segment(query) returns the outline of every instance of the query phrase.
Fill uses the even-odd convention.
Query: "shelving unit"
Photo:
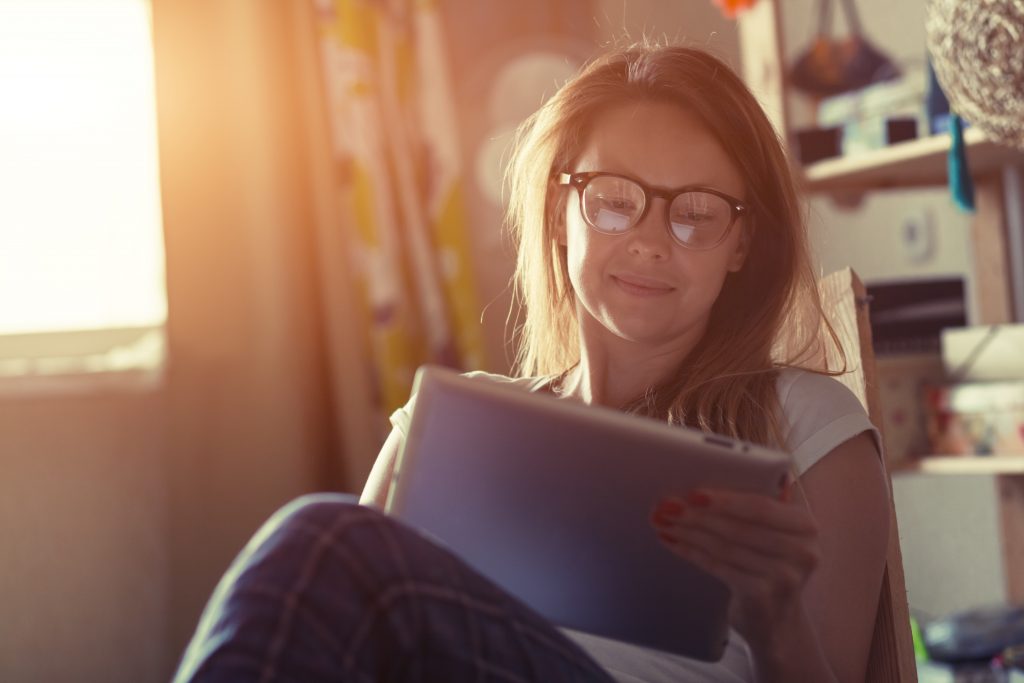
[[[1024,455],[996,455],[992,456],[929,456],[893,467],[890,471],[893,476],[918,474],[953,475],[975,475],[1024,476]]]
[[[971,225],[978,318],[980,324],[1024,322],[1024,158],[1024,154],[988,140],[979,129],[969,128],[965,131],[968,165],[974,182],[976,211]],[[941,186],[947,183],[948,135],[935,135],[852,156],[821,161],[798,170],[807,192],[813,194],[828,193],[848,197],[872,191]],[[761,103],[784,139],[789,139],[789,120],[780,26],[783,3],[778,0],[760,0],[738,21],[744,79]]]
[[[901,143],[860,154],[826,160],[804,167],[803,172],[806,190],[813,193],[836,191],[865,191],[937,186],[947,183],[946,164],[950,144],[948,135],[940,134]],[[1021,154],[991,141],[978,129],[968,128],[964,135],[971,172],[975,175],[988,175],[1021,158]]]
[[[1024,153],[993,143],[977,128],[967,128],[964,136],[969,169],[974,183],[976,209],[971,226],[978,324],[1024,322]],[[832,194],[848,198],[869,192],[939,186],[947,184],[948,135],[934,135],[853,156],[820,161],[797,171],[808,194]],[[969,457],[931,457],[891,470],[896,477],[918,474],[993,476],[998,502],[1008,599],[1024,603],[1024,456]],[[738,21],[744,79],[758,99],[784,139],[789,139],[784,53],[781,43],[781,0],[760,0]]]

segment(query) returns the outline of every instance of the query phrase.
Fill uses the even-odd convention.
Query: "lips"
[[[676,288],[664,282],[657,280],[640,276],[630,273],[612,275],[612,278],[619,287],[628,293],[641,296],[655,296],[667,294]]]

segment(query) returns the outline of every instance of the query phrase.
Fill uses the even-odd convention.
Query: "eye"
[[[716,219],[716,215],[710,212],[694,210],[680,211],[673,215],[673,222],[681,222],[693,225],[699,225],[714,222]]]
[[[683,224],[699,229],[708,228],[715,228],[728,223],[730,212],[729,204],[713,193],[699,192],[687,192],[678,196],[671,206],[670,216],[671,222]]]
[[[608,195],[601,194],[595,197],[600,208],[622,212],[631,212],[636,210],[637,206],[635,202],[627,197],[622,196]]]

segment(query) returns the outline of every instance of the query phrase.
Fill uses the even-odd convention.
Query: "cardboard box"
[[[950,328],[943,331],[942,336],[943,359],[948,376],[959,381],[971,381],[1024,380],[1024,324],[1001,324],[959,328]]]

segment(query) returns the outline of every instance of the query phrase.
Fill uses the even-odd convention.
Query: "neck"
[[[640,344],[616,338],[609,341],[607,332],[594,334],[582,329],[580,333],[580,361],[562,380],[559,392],[562,396],[590,404],[602,405],[620,409],[672,376],[686,357],[696,346],[704,331],[703,326],[682,339],[673,340],[673,344],[661,346]]]

